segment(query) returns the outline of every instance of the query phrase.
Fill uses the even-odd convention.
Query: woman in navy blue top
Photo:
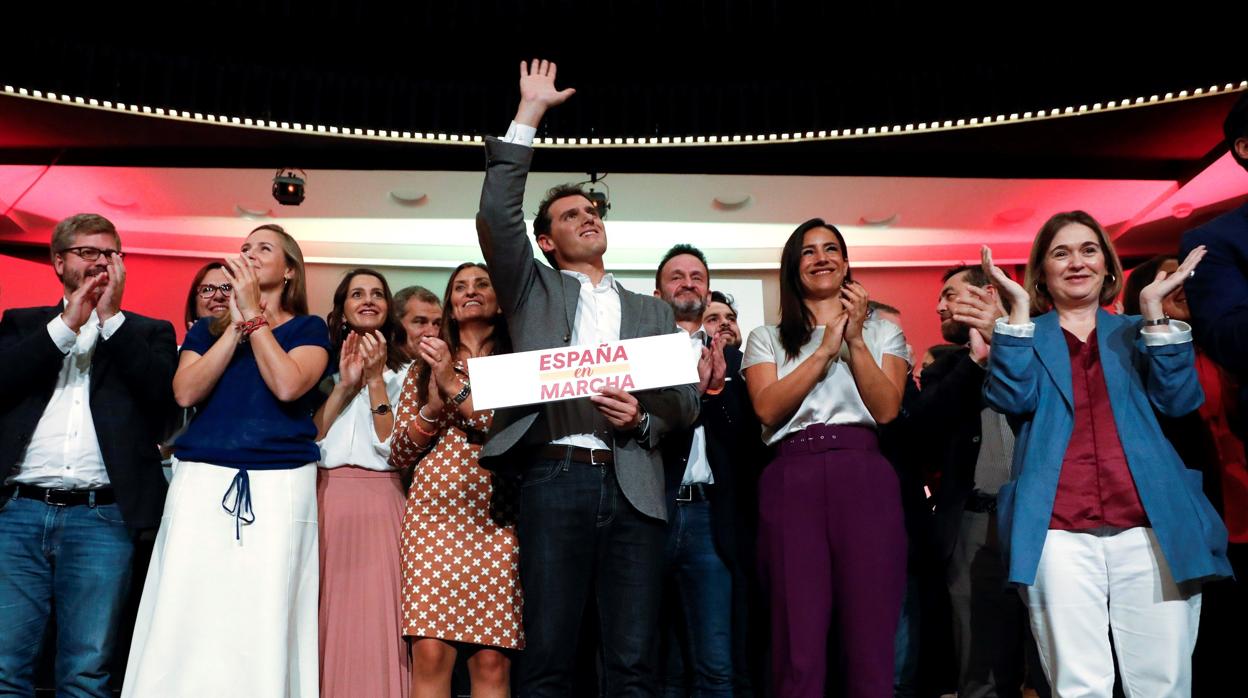
[[[185,339],[173,388],[180,406],[199,408],[196,417],[174,445],[175,469],[136,624],[123,696],[316,696],[318,688],[317,605],[318,583],[316,485],[317,433],[312,416],[317,403],[315,387],[325,373],[329,356],[328,328],[321,318],[308,315],[303,257],[295,240],[277,225],[265,225],[253,230],[241,247],[241,256],[226,259],[226,273],[232,288],[229,316],[196,322]]]

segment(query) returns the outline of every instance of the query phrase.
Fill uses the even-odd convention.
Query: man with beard
[[[709,270],[704,253],[689,244],[677,244],[664,255],[656,273],[654,294],[671,306],[678,326],[690,335],[691,361],[697,361],[702,409],[693,427],[669,434],[663,443],[668,509],[667,559],[670,612],[663,614],[667,644],[663,671],[666,694],[731,697],[748,691],[749,677],[746,656],[748,597],[746,570],[753,546],[751,496],[755,477],[763,462],[759,427],[739,373],[742,353],[730,345],[731,333],[704,330],[703,320],[709,299]]]
[[[58,223],[51,239],[52,264],[65,289],[62,302],[52,307],[9,309],[0,321],[0,527],[0,677],[0,695],[34,695],[33,672],[49,616],[55,607],[57,695],[110,696],[109,665],[129,584],[136,531],[159,525],[166,487],[157,446],[174,405],[171,386],[175,362],[175,337],[172,324],[120,310],[126,278],[119,235],[111,222],[95,214],[78,214]]]
[[[1027,616],[1020,597],[1007,587],[1000,542],[997,535],[996,498],[999,488],[1009,479],[1014,445],[1013,434],[1004,417],[985,406],[981,393],[994,321],[1008,312],[981,266],[961,265],[945,271],[937,305],[943,339],[964,348],[943,356],[922,372],[921,390],[908,401],[904,426],[910,442],[923,450],[923,457],[940,472],[940,484],[934,496],[935,542],[944,563],[954,622],[954,637],[959,669],[958,695],[963,698],[1019,696],[1022,689]]]
[[[709,301],[706,306],[702,321],[705,331],[713,338],[723,334],[725,341],[725,345],[738,349],[742,346],[742,339],[738,323],[738,316],[732,296],[718,291],[711,291]]]

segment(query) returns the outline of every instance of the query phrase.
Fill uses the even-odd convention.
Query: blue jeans
[[[109,696],[109,664],[112,657],[116,632],[130,582],[133,540],[116,506],[53,506],[36,500],[12,498],[0,502],[0,696],[33,696],[33,677],[35,665],[52,609],[56,610],[56,638],[55,676],[58,696]]]
[[[667,561],[679,606],[664,618],[664,623],[678,623],[683,618],[682,633],[668,633],[670,639],[682,635],[687,644],[687,654],[683,654],[679,642],[668,642],[664,695],[674,698],[690,695],[700,698],[733,698],[732,637],[732,574],[715,549],[711,524],[711,508],[707,501],[676,505],[675,519],[668,524]],[[691,663],[693,671],[692,693],[685,693],[685,669]],[[687,656],[691,662],[682,661]]]
[[[585,609],[597,609],[601,636],[603,673],[602,694],[608,696],[654,696],[657,691],[657,621],[662,577],[664,522],[644,516],[628,503],[619,487],[613,467],[583,464],[564,460],[539,459],[524,467],[517,528],[520,551],[520,577],[525,596],[523,618],[527,646],[517,657],[518,695],[526,698],[571,695],[578,634]]]

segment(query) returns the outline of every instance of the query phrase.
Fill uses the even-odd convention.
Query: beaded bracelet
[[[245,342],[250,335],[259,328],[268,324],[264,315],[260,314],[249,320],[241,322],[236,325],[236,329],[241,333],[241,341]]]

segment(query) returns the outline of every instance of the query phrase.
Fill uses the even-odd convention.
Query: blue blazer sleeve
[[[1162,414],[1169,417],[1180,417],[1197,409],[1205,402],[1195,365],[1195,352],[1191,341],[1151,346],[1146,344],[1142,333],[1136,341],[1138,356],[1143,357],[1141,368],[1150,402]]]
[[[1020,337],[994,332],[988,364],[987,377],[983,389],[986,402],[995,410],[1009,416],[1017,417],[1030,415],[1035,412],[1037,404],[1037,372],[1041,370],[1037,363],[1034,347],[1034,337]]]

